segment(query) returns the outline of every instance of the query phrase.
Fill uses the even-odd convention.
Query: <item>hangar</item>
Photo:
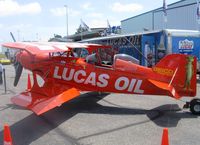
[[[164,20],[163,7],[158,8],[139,15],[128,18],[121,21],[122,32],[123,34],[141,32],[147,30],[171,29],[178,29],[195,30],[199,30],[200,26],[197,21],[197,1],[195,0],[180,0],[180,1],[167,5],[166,14],[167,12],[167,21],[165,22]]]

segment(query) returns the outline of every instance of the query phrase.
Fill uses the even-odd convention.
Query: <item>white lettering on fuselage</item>
[[[107,74],[101,74],[98,76],[98,80],[96,80],[96,73],[94,72],[92,72],[88,75],[90,76],[87,76],[85,70],[79,70],[75,72],[75,69],[71,69],[69,70],[68,68],[64,68],[62,73],[61,74],[61,75],[58,74],[59,70],[59,68],[57,65],[54,70],[54,78],[58,79],[62,79],[66,81],[72,81],[72,80],[77,83],[83,83],[87,85],[88,84],[99,87],[106,87],[108,84],[108,79],[111,77]]]
[[[145,91],[140,89],[142,82],[142,80],[138,80],[137,83],[136,83],[136,79],[131,79],[131,81],[128,81],[130,80],[126,77],[120,77],[116,80],[115,85],[115,89],[122,91],[123,89],[124,91],[127,90],[129,92],[131,92],[143,94],[144,92]],[[135,89],[133,89],[134,87],[135,86]],[[136,86],[134,85],[136,84]]]
[[[85,81],[84,84],[90,84],[94,86],[96,86],[96,73],[95,72],[91,72],[90,74]]]
[[[52,77],[59,79],[61,79],[61,76],[58,76],[58,73],[59,67],[56,66],[54,70],[54,76]]]
[[[124,90],[128,87],[129,83],[129,79],[126,77],[121,77],[117,79],[115,83],[115,88],[118,90]],[[120,82],[122,84],[120,87]]]
[[[74,77],[74,81],[77,83],[83,83],[84,81],[84,79],[83,78],[79,78],[80,76],[84,77],[82,76],[86,76],[86,72],[82,70],[78,70],[80,71],[75,72]]]
[[[87,74],[88,73],[84,70],[77,70],[77,71],[74,69],[64,68],[62,72],[59,73],[59,68],[57,65],[54,70],[53,78],[60,79],[66,81],[74,81],[75,83],[96,86],[101,88],[105,88],[107,87],[112,88],[112,86],[108,86],[110,77],[111,76],[105,73],[100,74],[96,74],[96,72],[91,72]],[[121,76],[123,77],[118,77],[114,82],[110,83],[110,85],[114,83],[114,89],[119,91],[132,92],[142,94],[144,93],[144,90],[141,89],[142,81],[143,80],[133,79],[135,78],[130,79],[127,77]],[[112,91],[111,89],[110,91]]]

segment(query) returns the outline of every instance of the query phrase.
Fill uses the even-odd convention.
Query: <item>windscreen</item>
[[[117,61],[115,60],[120,59],[125,61],[129,61],[136,64],[139,64],[139,60],[129,55],[125,54],[116,54],[114,57],[114,61]]]

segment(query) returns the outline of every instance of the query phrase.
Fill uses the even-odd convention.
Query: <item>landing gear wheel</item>
[[[192,114],[196,115],[200,115],[200,99],[193,99],[190,103],[190,110],[192,113]]]

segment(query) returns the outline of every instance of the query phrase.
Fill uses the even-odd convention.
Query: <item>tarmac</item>
[[[12,65],[5,65],[7,90],[6,93],[3,85],[0,86],[0,144],[3,144],[3,125],[6,123],[10,125],[14,145],[96,145],[160,145],[161,143],[162,132],[165,127],[169,128],[169,139],[170,145],[199,145],[200,139],[200,120],[199,116],[192,115],[188,110],[183,110],[184,101],[189,98],[184,98],[180,101],[166,96],[154,96],[118,94],[110,94],[106,93],[100,94],[96,92],[85,92],[77,98],[40,116],[38,116],[30,111],[15,105],[10,100],[10,98],[15,95],[26,89],[27,81],[28,71],[24,70],[17,88],[13,86],[15,72]],[[200,94],[200,85],[197,83],[197,98]]]

